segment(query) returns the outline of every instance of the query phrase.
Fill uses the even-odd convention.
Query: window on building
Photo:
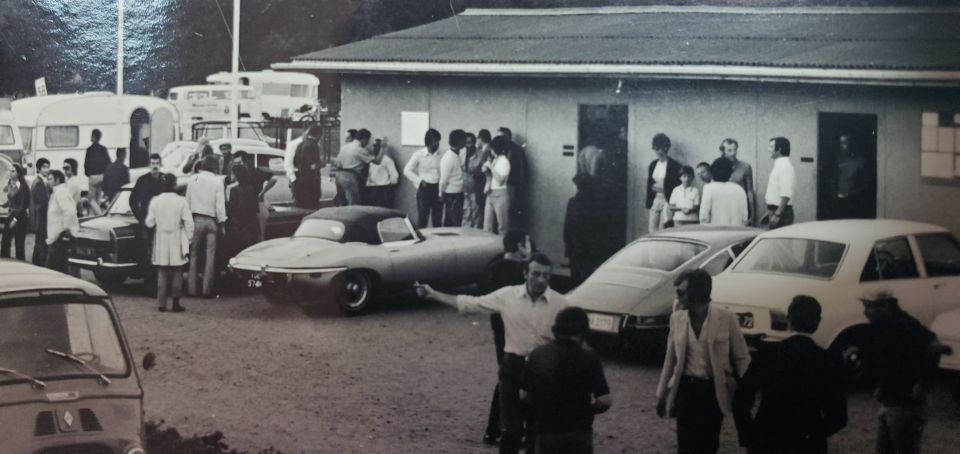
[[[905,237],[894,238],[878,241],[873,248],[861,275],[860,282],[877,281],[884,280],[917,278],[919,275],[909,243]]]
[[[960,113],[950,112],[923,112],[922,117],[921,142],[921,176],[925,183],[940,184],[951,184],[960,185]]]
[[[76,126],[47,126],[44,132],[44,143],[47,148],[59,148],[76,147],[79,143],[79,128]]]
[[[960,275],[960,246],[958,246],[957,240],[949,233],[916,236],[917,242],[928,276],[932,277],[947,276],[955,276]]]

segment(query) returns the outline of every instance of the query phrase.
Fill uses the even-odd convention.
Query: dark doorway
[[[129,123],[130,128],[129,157],[130,167],[135,168],[144,167],[149,165],[150,135],[150,115],[146,110],[138,108],[131,115]]]
[[[576,280],[585,278],[601,263],[626,244],[628,105],[579,105],[578,133],[577,178],[578,191],[575,198],[578,202],[571,205],[572,211],[568,210],[569,231],[581,232],[571,236],[565,235],[571,262],[571,270]]]
[[[877,116],[870,114],[820,113],[818,117],[817,220],[842,219],[871,219],[876,217],[877,197]]]

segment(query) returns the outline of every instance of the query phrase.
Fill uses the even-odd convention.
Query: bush
[[[175,427],[162,427],[166,421],[162,420],[158,422],[148,421],[145,425],[145,434],[146,452],[153,454],[250,454],[229,447],[224,441],[226,437],[220,430],[204,435],[194,435],[188,438],[184,438]],[[282,454],[271,447],[257,452],[257,454]]]

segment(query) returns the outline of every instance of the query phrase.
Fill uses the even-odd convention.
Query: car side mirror
[[[149,353],[145,354],[142,360],[142,366],[144,370],[150,370],[155,366],[156,362],[156,354],[152,352],[147,352]]]

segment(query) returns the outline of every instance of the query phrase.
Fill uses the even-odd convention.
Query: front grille
[[[87,408],[81,408],[79,411],[79,416],[82,430],[86,432],[91,431],[102,431],[103,429],[95,413],[91,410]]]
[[[73,445],[49,448],[44,449],[36,452],[33,454],[115,454],[109,447],[98,444],[80,444],[78,445]]]
[[[44,411],[37,414],[35,421],[35,427],[34,436],[40,436],[51,435],[56,433],[55,419],[52,411]]]

